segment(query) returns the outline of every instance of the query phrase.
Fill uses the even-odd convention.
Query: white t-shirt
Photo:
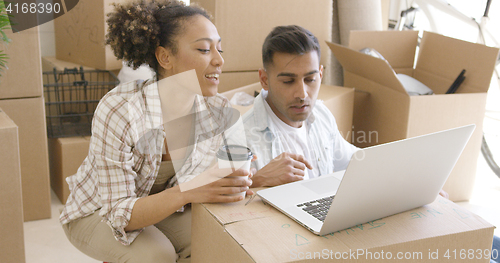
[[[276,131],[276,136],[280,137],[285,152],[303,155],[308,162],[313,166],[312,170],[307,168],[304,176],[304,180],[315,178],[319,176],[319,170],[314,151],[312,149],[310,140],[308,138],[308,132],[305,123],[299,128],[293,127],[287,124],[278,118],[266,101],[265,106],[266,110],[268,113],[269,122],[275,125]]]

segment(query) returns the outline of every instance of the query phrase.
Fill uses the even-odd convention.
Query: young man
[[[264,69],[259,69],[259,77],[263,90],[255,99],[253,108],[243,116],[248,145],[258,158],[251,165],[258,170],[253,177],[252,187],[273,186],[295,181],[317,177],[326,174],[345,169],[352,155],[359,149],[346,141],[341,135],[337,127],[334,116],[322,102],[316,100],[318,95],[323,74],[323,67],[320,63],[320,47],[317,39],[310,31],[298,26],[280,26],[273,29],[264,41],[262,52]]]

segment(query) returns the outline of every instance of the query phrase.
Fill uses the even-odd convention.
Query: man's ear
[[[321,81],[323,77],[323,73],[324,69],[323,65],[320,65],[319,73],[320,77],[320,79]]]
[[[265,69],[260,68],[259,71],[259,79],[262,86],[264,90],[268,91],[269,89],[269,83],[268,74]]]
[[[156,48],[155,55],[157,60],[159,64],[159,66],[167,70],[173,69],[172,68],[172,63],[171,59],[172,55],[170,51],[165,48],[161,46],[159,46]]]

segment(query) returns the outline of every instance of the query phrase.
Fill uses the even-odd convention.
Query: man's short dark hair
[[[266,68],[273,63],[273,57],[274,53],[283,53],[300,55],[314,51],[316,51],[319,59],[320,57],[320,46],[318,40],[311,32],[304,28],[296,25],[291,25],[287,26],[279,26],[274,28],[268,35],[263,43],[262,52],[263,65]]]

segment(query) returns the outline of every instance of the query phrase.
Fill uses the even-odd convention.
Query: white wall
[[[425,30],[472,42],[478,42],[478,38],[479,34],[477,25],[473,18],[479,23],[482,19],[487,0],[473,0],[475,1],[466,0],[391,0],[390,19],[397,19],[401,10],[405,10],[414,4],[414,6],[419,6],[423,12],[418,12],[415,20],[415,24],[418,30]],[[492,46],[500,46],[500,44],[493,41],[493,37],[500,41],[500,1],[496,0],[491,3],[489,14],[490,20],[487,27],[489,31],[493,36],[486,36],[486,44]]]

